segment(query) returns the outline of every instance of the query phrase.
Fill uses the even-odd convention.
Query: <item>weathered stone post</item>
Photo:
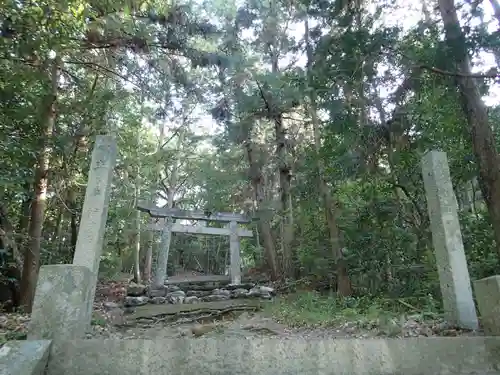
[[[87,306],[92,295],[92,273],[86,266],[65,265],[49,265],[41,267],[36,288],[31,320],[28,329],[28,340],[53,339],[61,342],[81,338],[88,331],[92,315]]]
[[[500,336],[500,276],[496,275],[493,276],[474,281],[474,288],[479,311],[481,318],[482,327],[486,335]]]
[[[240,239],[238,231],[238,224],[236,221],[232,221],[229,223],[230,235],[230,275],[232,284],[241,284],[241,269],[240,246]]]
[[[153,287],[159,289],[164,287],[167,273],[167,268],[168,262],[169,252],[171,241],[171,237],[173,222],[173,217],[166,217],[164,221],[164,227],[161,234],[161,242],[157,257],[157,261],[153,283]]]
[[[446,320],[460,327],[474,330],[478,329],[478,321],[472,295],[472,291],[463,244],[458,216],[458,205],[452,186],[446,152],[430,151],[422,158],[422,170],[433,242],[438,270]]]
[[[116,139],[112,136],[98,136],[95,145],[92,157],[91,169],[87,186],[73,262],[74,265],[84,266],[90,269],[93,275],[91,283],[91,294],[87,309],[92,310],[98,276],[99,267],[107,219],[113,172],[115,167],[118,149],[117,151]]]
[[[108,136],[98,136],[93,150],[91,164],[73,264],[69,265],[49,265],[41,268],[35,294],[33,310],[28,335],[29,339],[57,339],[58,341],[82,337],[90,325],[105,227],[107,216],[113,170],[116,162],[117,146],[114,137]]]

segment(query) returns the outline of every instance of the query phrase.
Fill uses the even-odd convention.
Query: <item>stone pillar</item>
[[[87,267],[92,274],[91,286],[91,294],[87,302],[89,311],[89,314],[91,314],[95,293],[106,223],[111,189],[112,177],[116,161],[117,153],[117,145],[114,136],[97,136],[93,152],[80,224],[73,262],[74,265]]]
[[[171,242],[171,236],[173,223],[173,219],[170,217],[166,217],[164,223],[164,227],[162,231],[161,238],[160,248],[158,250],[157,260],[155,273],[154,278],[153,287],[156,289],[163,288],[165,284],[165,280],[167,275],[167,270],[169,251],[170,246]]]
[[[0,349],[0,374],[5,375],[47,375],[47,365],[50,351],[51,341],[49,340],[21,340],[17,341],[6,341]]]
[[[241,270],[240,247],[240,238],[238,234],[238,224],[235,220],[229,223],[230,235],[230,270],[231,284],[241,284]]]
[[[474,287],[479,313],[480,313],[482,326],[486,335],[500,336],[500,276],[496,275],[493,276],[474,281]]]
[[[28,340],[50,339],[59,342],[83,338],[89,327],[91,319],[91,311],[87,308],[95,286],[93,282],[93,274],[86,266],[66,265],[49,265],[41,267],[35,294],[31,318],[28,330]]]
[[[446,152],[430,151],[422,158],[422,171],[427,201],[428,210],[432,232],[432,237],[438,270],[446,320],[450,323],[460,327],[474,330],[478,329],[478,322],[474,303],[472,295],[472,291],[463,244],[458,216],[458,204],[452,186]]]

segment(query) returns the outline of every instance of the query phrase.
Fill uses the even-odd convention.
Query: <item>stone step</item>
[[[201,302],[209,302],[236,299],[254,299],[271,300],[276,294],[274,288],[263,285],[247,284],[228,284],[220,288],[214,288],[214,285],[201,285],[183,284],[184,288],[172,284],[161,287],[149,286],[142,284],[131,283],[127,288],[127,295],[124,301],[124,306],[129,307],[135,307],[148,304],[163,304],[167,303],[174,304],[197,304]]]
[[[500,374],[500,338],[490,337],[419,338],[407,339],[340,339],[308,340],[299,338],[281,339],[266,338],[254,339],[221,337],[221,338],[130,340],[95,339],[70,341],[60,346],[60,350],[49,358],[48,375],[98,375],[105,374],[128,375],[149,374],[216,375],[227,374],[250,375],[302,374],[321,375],[409,375],[480,374],[487,375]]]
[[[236,310],[245,308],[248,310],[259,310],[263,308],[266,303],[270,303],[269,301],[253,300],[227,300],[223,301],[203,302],[195,304],[164,304],[158,305],[150,304],[137,307],[127,318],[130,320],[142,318],[148,318],[158,316],[175,315],[181,313],[194,312],[198,310],[209,311],[223,310],[232,308]]]

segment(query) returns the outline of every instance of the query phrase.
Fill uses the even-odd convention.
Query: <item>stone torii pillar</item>
[[[235,221],[231,221],[229,225],[230,235],[229,234],[230,250],[230,270],[231,284],[241,284],[241,268],[240,245],[240,238],[238,234],[238,223]]]

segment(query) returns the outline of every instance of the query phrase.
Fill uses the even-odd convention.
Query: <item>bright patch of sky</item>
[[[405,32],[414,27],[422,18],[422,10],[421,1],[407,0],[397,0],[394,6],[399,8],[399,10],[383,11],[381,20],[384,25],[391,27],[401,27]],[[484,52],[473,58],[474,67],[472,72],[476,73],[485,72],[492,67],[496,67],[496,63],[493,54]],[[487,25],[488,31],[493,33],[498,27],[494,18],[494,12],[489,1],[484,1],[480,4],[484,12],[484,21]],[[484,97],[485,104],[489,106],[500,105],[500,87],[497,83],[490,87],[490,94]],[[471,27],[479,26],[480,20],[474,19],[471,23]],[[462,7],[467,13],[470,7]],[[434,2],[430,2],[429,9],[433,6]],[[372,11],[375,11],[375,6],[371,5]]]
[[[383,11],[380,22],[387,26],[393,26],[400,27],[403,31],[407,31],[415,27],[422,18],[421,2],[409,0],[398,0]],[[191,115],[196,119],[191,126],[195,134],[203,135],[214,134],[220,127],[201,104]],[[497,66],[493,55],[489,53],[482,53],[474,59],[474,72],[486,72],[489,68]],[[287,66],[294,60],[296,66],[305,67],[306,61],[306,55],[303,53],[298,55],[297,54],[285,56],[280,62],[281,67]],[[497,84],[491,87],[489,95],[484,97],[485,103],[489,106],[500,105],[500,86]],[[492,33],[497,26],[493,16],[493,10],[488,2],[483,2],[482,5],[484,12],[484,21],[489,22],[488,27]],[[288,29],[289,35],[298,40],[304,37],[304,25],[301,23],[290,23]],[[379,87],[380,93],[382,97],[388,96],[396,87]],[[250,30],[246,30],[242,36],[246,39],[255,39],[254,31]],[[379,68],[379,73],[389,69],[389,67],[381,65]],[[177,126],[179,124],[165,124],[167,129]],[[376,4],[370,4],[370,10],[374,13]],[[207,142],[202,148],[208,148],[211,146]],[[471,26],[478,25],[478,21]]]

